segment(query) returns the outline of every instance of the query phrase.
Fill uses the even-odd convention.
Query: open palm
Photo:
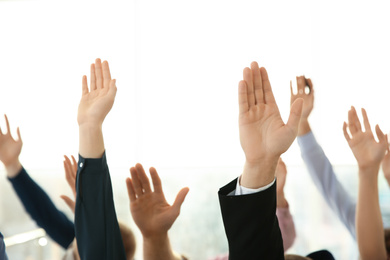
[[[18,140],[15,140],[12,136],[10,132],[10,127],[8,119],[6,115],[5,114],[5,118],[7,129],[7,133],[5,134],[0,130],[0,160],[6,167],[18,161],[19,156],[21,152],[22,146],[23,145],[21,137],[19,128],[17,128],[17,130]]]
[[[365,129],[365,132],[362,131],[361,125],[354,107],[352,107],[348,114],[348,124],[344,122],[343,130],[346,139],[357,161],[360,168],[365,168],[375,166],[379,166],[383,158],[384,158],[387,147],[387,138],[380,129],[378,124],[375,129],[379,142],[376,141],[372,132],[370,124],[367,115],[366,111],[362,109],[363,120]],[[347,131],[347,127],[350,129],[351,137]]]
[[[239,83],[239,119],[240,141],[248,163],[257,163],[268,157],[277,157],[288,149],[294,140],[297,134],[299,121],[301,116],[303,102],[300,98],[292,104],[289,118],[287,124],[284,124],[277,106],[265,68],[259,68],[257,63],[253,62],[251,68],[244,68],[244,80]]]
[[[88,88],[87,80],[86,76],[83,76],[82,85],[82,98],[81,98],[78,110],[78,122],[80,126],[84,123],[92,123],[101,124],[108,113],[111,109],[113,105],[115,99],[116,91],[115,79],[111,79],[110,69],[107,61],[104,61],[102,64],[100,59],[96,59],[96,63],[91,65],[91,69],[90,90]]]
[[[168,204],[163,193],[161,181],[155,169],[151,167],[150,172],[154,189],[152,192],[149,181],[141,164],[138,164],[130,169],[131,177],[126,180],[129,198],[130,200],[130,208],[134,221],[139,228],[144,237],[149,237],[158,236],[167,232],[173,224],[180,212],[180,208],[189,190],[188,188],[184,188],[179,192],[173,205]]]

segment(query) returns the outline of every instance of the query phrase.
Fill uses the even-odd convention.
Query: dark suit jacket
[[[114,206],[113,196],[110,176],[106,160],[105,153],[102,158],[96,159],[86,159],[79,155],[79,161],[76,184],[77,193],[75,215],[75,231],[79,253],[82,260],[126,260],[126,256]]]
[[[276,181],[271,187],[266,190],[252,194],[235,196],[228,196],[228,194],[236,189],[237,179],[231,182],[219,190],[219,198],[223,221],[229,245],[229,260],[261,260],[259,259],[273,260],[284,259],[284,255],[283,242],[276,214]]]

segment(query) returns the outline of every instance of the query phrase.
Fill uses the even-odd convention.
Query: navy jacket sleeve
[[[115,210],[110,176],[105,154],[102,158],[96,159],[86,159],[79,155],[79,160],[76,187],[77,191],[75,217],[75,230],[79,252],[80,256],[82,260],[126,260],[125,252]]]
[[[284,259],[283,241],[281,235],[278,222],[276,215],[276,181],[271,187],[266,190],[252,194],[235,196],[228,196],[228,194],[236,189],[237,179],[231,182],[219,190],[219,198],[222,216],[229,245],[229,260],[240,260],[244,259],[248,260],[271,259]]]
[[[44,190],[29,176],[23,167],[21,171],[15,178],[9,178],[10,181],[17,195],[21,201],[25,209],[38,226],[44,229],[51,238],[65,249],[69,247],[75,237],[74,228],[74,224],[67,218],[63,212],[59,211]]]
[[[0,260],[8,260],[8,259],[5,249],[5,245],[3,240],[3,236],[1,232],[0,233]]]

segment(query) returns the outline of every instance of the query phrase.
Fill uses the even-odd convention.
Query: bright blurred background
[[[372,125],[378,123],[385,132],[390,132],[388,74],[390,70],[389,3],[385,1],[242,1],[217,0],[177,1],[60,0],[0,0],[0,112],[8,115],[13,133],[19,125],[24,143],[20,160],[27,170],[48,192],[58,206],[72,216],[58,195],[70,192],[63,177],[62,160],[64,154],[78,154],[77,108],[81,92],[81,76],[89,74],[89,66],[97,57],[109,61],[112,75],[117,81],[118,92],[115,104],[104,125],[105,144],[113,182],[118,215],[136,229],[131,219],[124,180],[128,175],[128,168],[138,162],[147,167],[155,166],[161,175],[171,202],[181,186],[190,186],[190,192],[171,234],[174,248],[194,259],[205,259],[227,250],[217,198],[217,189],[240,174],[244,159],[238,137],[237,114],[237,85],[242,76],[242,69],[254,60],[267,68],[282,117],[288,119],[290,91],[288,82],[300,74],[312,78],[315,90],[315,107],[310,119],[313,130],[351,195],[356,196],[357,180],[355,160],[342,134],[342,126],[350,106],[366,107]],[[299,235],[290,253],[305,254],[326,247],[339,259],[357,259],[356,245],[318,194],[302,163],[299,149],[295,143],[283,157],[289,169],[286,191]],[[6,237],[37,228],[21,207],[5,176],[5,172],[0,171],[0,229]],[[63,252],[49,240],[43,248],[33,243],[17,249],[7,248],[11,259],[58,259]],[[380,193],[385,215],[389,196],[388,187],[380,178]],[[141,259],[141,246],[137,253],[137,259]],[[5,124],[1,118],[0,125],[4,130]]]

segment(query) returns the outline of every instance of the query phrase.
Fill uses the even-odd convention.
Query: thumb
[[[303,101],[304,102],[302,98],[297,98],[291,106],[290,110],[290,114],[286,125],[294,131],[294,133],[297,133],[298,132],[298,128],[302,112],[303,105]]]
[[[179,212],[180,214],[180,210],[182,203],[183,203],[185,198],[189,191],[189,189],[190,188],[186,187],[182,189],[181,189],[176,197],[176,198],[172,206],[178,214]]]
[[[74,214],[75,212],[75,202],[67,196],[63,195],[60,196],[72,211]]]

